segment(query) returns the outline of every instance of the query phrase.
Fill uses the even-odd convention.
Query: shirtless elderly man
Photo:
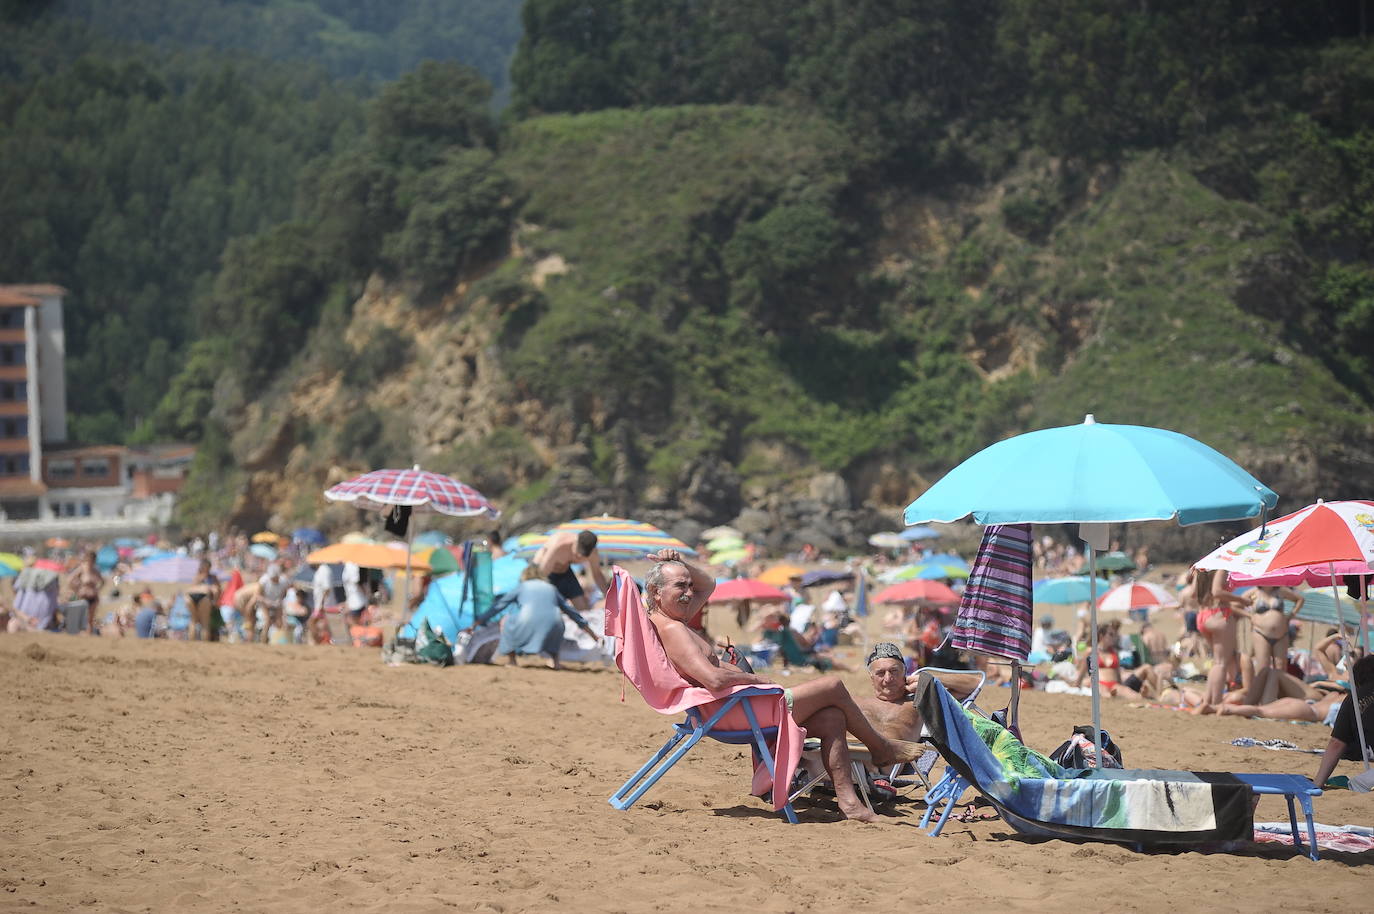
[[[769,686],[777,684],[720,659],[710,643],[687,624],[703,607],[716,585],[712,577],[673,550],[664,550],[647,557],[656,563],[645,579],[645,608],[672,664],[685,678],[713,692],[739,685]],[[918,744],[885,736],[871,724],[839,678],[827,676],[788,688],[785,693],[794,718],[811,736],[821,739],[824,766],[831,777],[840,809],[847,818],[875,822],[878,817],[859,800],[851,774],[851,759],[846,739],[847,731],[868,747],[876,763],[884,767],[918,758],[923,748]]]
[[[867,666],[875,697],[860,697],[855,699],[861,710],[879,732],[891,739],[916,740],[920,738],[922,723],[920,715],[912,701],[910,693],[917,688],[917,676],[907,677],[904,659],[899,646],[891,642],[877,643],[869,656]],[[963,701],[977,687],[981,677],[976,672],[963,673],[940,673],[935,675],[957,700]]]
[[[598,588],[605,592],[609,585],[601,566],[600,556],[596,549],[598,540],[596,535],[590,531],[584,530],[575,534],[570,531],[560,531],[551,536],[537,552],[533,561],[545,578],[581,613],[587,613],[590,609],[590,604],[575,573],[570,569],[573,563],[587,565]]]

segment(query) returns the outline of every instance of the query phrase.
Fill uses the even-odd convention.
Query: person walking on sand
[[[687,561],[677,550],[667,549],[647,556],[656,563],[645,578],[644,601],[647,615],[655,628],[670,662],[685,679],[714,693],[738,685],[777,685],[718,656],[712,644],[686,624],[702,609],[715,587],[714,579],[701,568]],[[924,749],[917,743],[886,737],[871,724],[842,681],[837,676],[826,676],[785,689],[784,694],[793,717],[811,736],[820,738],[824,765],[831,777],[840,809],[847,818],[873,822],[878,817],[859,800],[852,777],[852,765],[845,732],[851,733],[870,750],[875,765],[880,768],[917,759]]]
[[[97,612],[99,605],[100,592],[104,580],[96,565],[96,553],[92,550],[87,550],[80,565],[70,574],[66,583],[69,590],[74,598],[85,601],[87,605],[87,627],[92,634],[98,634]]]
[[[601,567],[601,560],[597,548],[598,538],[592,531],[584,530],[575,534],[571,531],[557,531],[543,544],[534,557],[533,563],[541,573],[573,606],[580,613],[587,613],[591,608],[580,581],[570,567],[575,563],[587,566],[597,587],[604,593],[610,585]]]

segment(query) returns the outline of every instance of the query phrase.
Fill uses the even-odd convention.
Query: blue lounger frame
[[[782,691],[780,687],[752,687],[732,694],[708,720],[698,708],[687,709],[685,721],[674,725],[674,733],[662,747],[609,798],[610,805],[620,810],[626,810],[636,802],[674,765],[694,746],[704,738],[734,745],[752,745],[771,773],[776,774],[775,758],[769,747],[769,739],[776,739],[777,727],[760,727],[749,699],[760,696],[773,696]],[[741,705],[750,724],[750,730],[727,730],[713,729],[722,717],[737,705]],[[790,801],[782,810],[788,822],[796,824],[798,820]]]

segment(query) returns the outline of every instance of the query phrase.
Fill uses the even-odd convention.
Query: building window
[[[108,458],[87,458],[82,461],[82,475],[85,477],[104,477],[109,475],[110,471],[110,464]]]
[[[12,402],[27,400],[27,382],[0,381],[0,402]]]
[[[74,478],[76,472],[76,468],[75,461],[71,459],[49,459],[47,463],[47,477],[54,480]]]
[[[0,345],[0,365],[21,365],[25,364],[25,344],[21,343],[5,343]]]
[[[25,312],[23,308],[4,307],[0,309],[0,329],[22,328],[25,324]]]
[[[90,501],[82,501],[80,507],[80,516],[85,517],[90,517],[92,513],[92,507]]]
[[[30,466],[28,454],[14,454],[0,456],[0,476],[13,476],[28,475]]]
[[[28,422],[27,417],[6,417],[0,420],[0,438],[26,438],[28,434],[27,426]]]

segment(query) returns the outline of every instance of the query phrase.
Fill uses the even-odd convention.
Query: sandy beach
[[[670,721],[649,710],[613,669],[385,667],[372,650],[19,635],[0,638],[0,676],[11,717],[0,744],[6,795],[0,823],[0,910],[271,911],[333,910],[818,911],[887,907],[1041,910],[1082,903],[1120,911],[1351,911],[1369,899],[1372,854],[1325,853],[1317,864],[1286,847],[1253,845],[1238,852],[1137,852],[1118,845],[1025,840],[1000,821],[951,822],[938,840],[916,829],[923,806],[904,797],[880,826],[841,822],[833,802],[799,803],[802,824],[792,827],[747,794],[747,765],[739,749],[709,743],[697,748],[630,812],[612,810],[606,797],[666,738]],[[1309,749],[1325,746],[1326,728],[1261,720],[1204,718],[1113,701],[1103,714],[1132,767],[1313,773],[1316,755],[1231,747],[1233,737],[1284,738]],[[1025,692],[1021,719],[1030,745],[1050,750],[1090,716],[1086,697]],[[1370,823],[1369,797],[1340,792],[1317,799],[1317,819],[1329,824]],[[1256,819],[1284,819],[1282,800],[1265,798]],[[982,705],[1000,708],[1009,692],[991,690]],[[867,687],[862,673],[844,674],[856,692]]]

